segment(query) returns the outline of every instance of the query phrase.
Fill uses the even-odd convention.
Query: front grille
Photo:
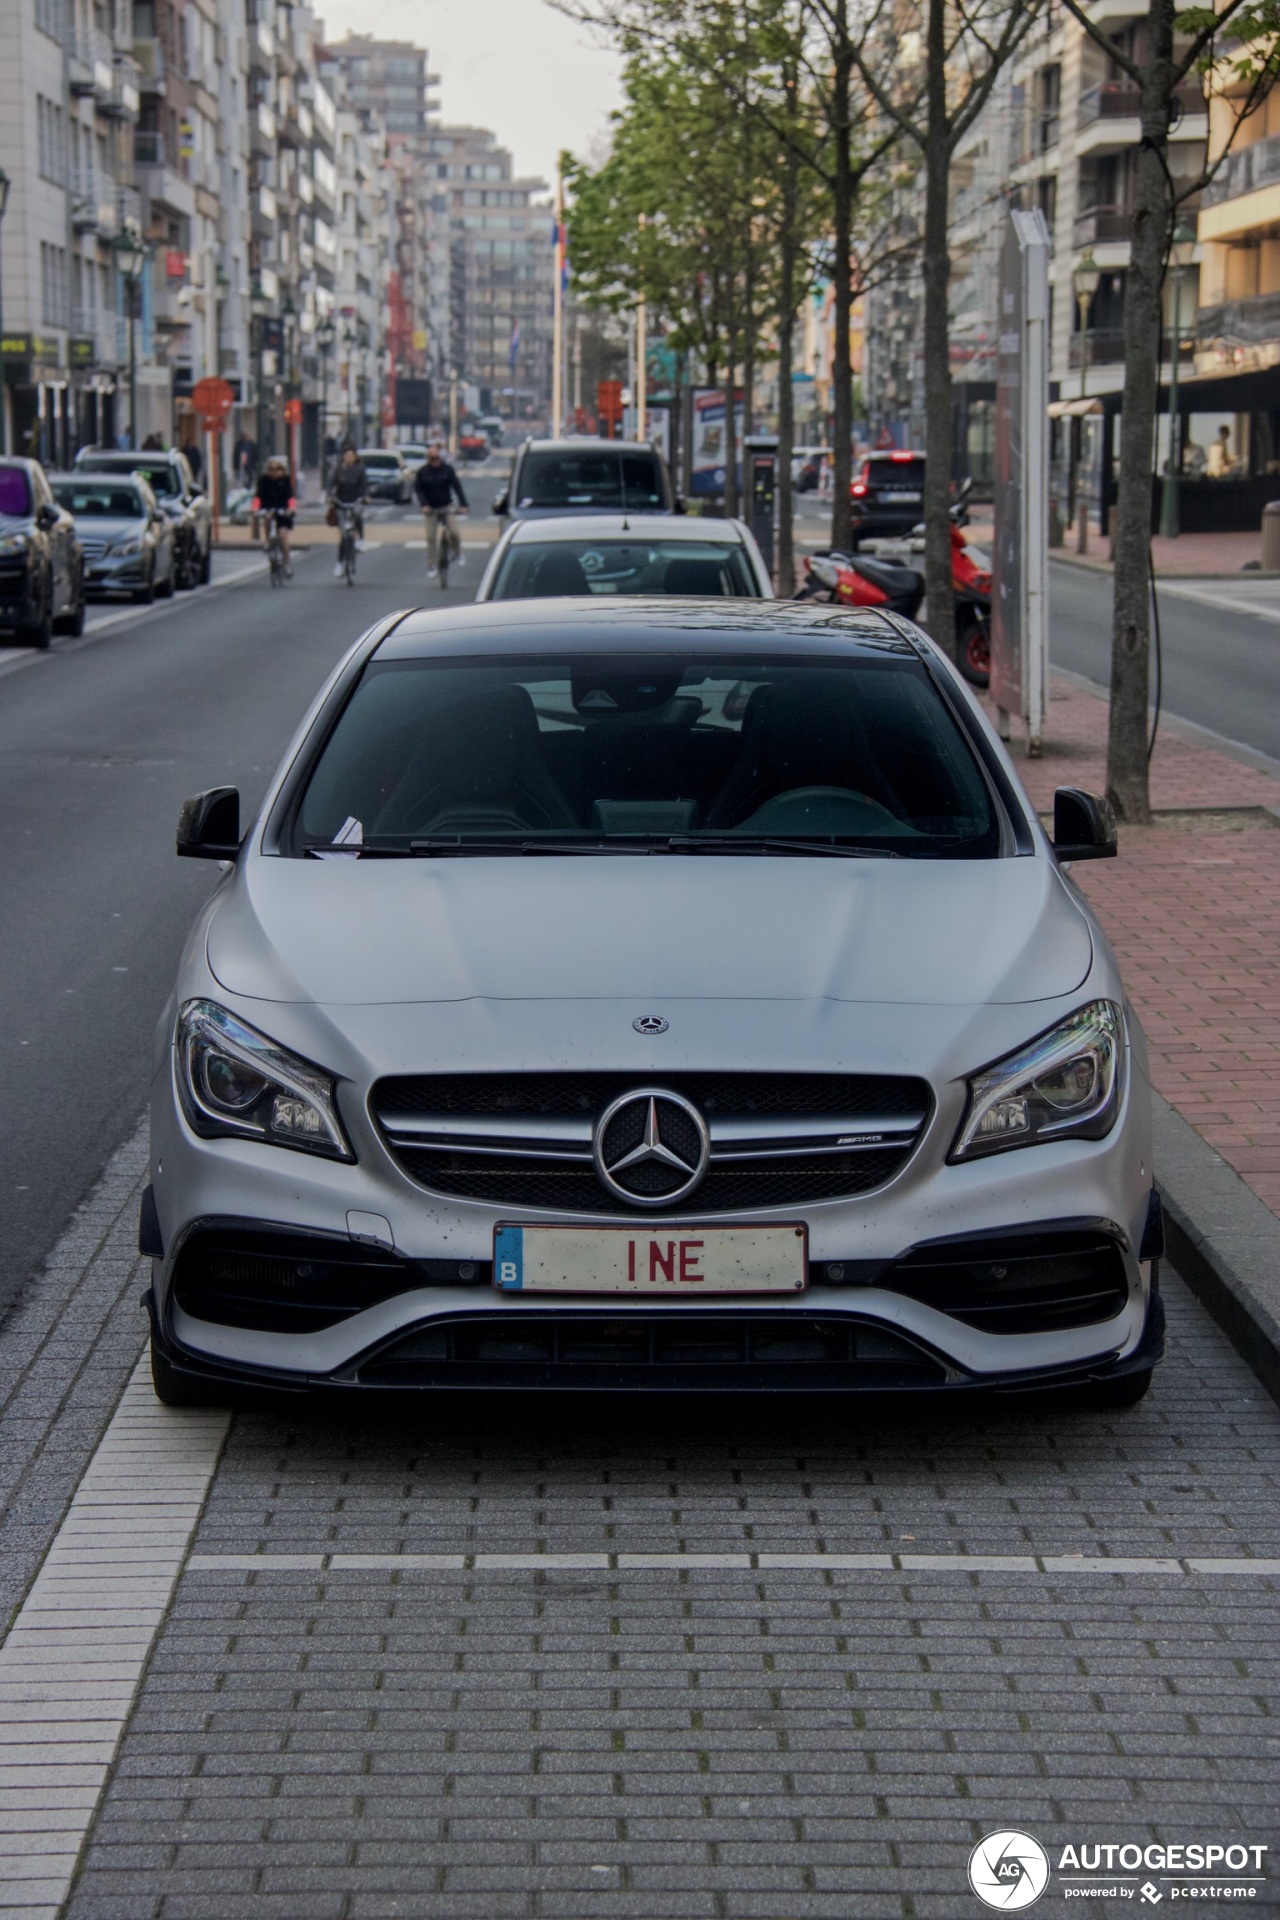
[[[894,1390],[943,1385],[949,1374],[936,1357],[896,1333],[847,1319],[786,1315],[699,1317],[685,1314],[606,1316],[524,1314],[509,1310],[469,1320],[463,1317],[417,1329],[362,1361],[357,1370],[361,1384],[389,1386],[586,1387],[612,1391],[629,1388],[805,1388]]]
[[[676,1073],[642,1076],[611,1073],[545,1073],[418,1076],[383,1080],[374,1087],[372,1106],[389,1149],[404,1172],[424,1187],[450,1197],[520,1210],[631,1215],[597,1176],[592,1150],[595,1126],[604,1109],[620,1095],[646,1085],[682,1096],[700,1111],[710,1132],[710,1163],[694,1191],[660,1209],[675,1216],[797,1208],[867,1194],[894,1176],[912,1155],[933,1106],[927,1083],[906,1077],[839,1074]],[[640,1201],[659,1199],[679,1182],[656,1165],[635,1167],[626,1180]],[[687,1159],[698,1145],[691,1121],[688,1140],[674,1132],[667,1141]],[[614,1132],[610,1126],[608,1162],[631,1143]],[[639,1131],[637,1108],[626,1108],[622,1120]]]

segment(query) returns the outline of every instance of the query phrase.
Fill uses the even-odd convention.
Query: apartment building
[[[546,181],[515,177],[512,156],[489,130],[468,126],[441,126],[429,138],[429,155],[437,196],[448,201],[447,216],[450,259],[450,363],[459,379],[478,388],[480,409],[519,419],[544,413],[551,394],[553,257],[552,212]]]

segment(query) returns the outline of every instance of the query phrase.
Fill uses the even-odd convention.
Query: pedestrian
[[[199,485],[203,470],[203,459],[198,442],[193,439],[185,444],[182,449],[195,482]]]
[[[250,485],[257,468],[258,454],[257,444],[247,433],[242,431],[234,446],[233,453],[233,465],[236,476],[241,485],[246,487]]]
[[[159,434],[153,431],[149,433],[142,443],[141,451],[164,451],[163,443]]]

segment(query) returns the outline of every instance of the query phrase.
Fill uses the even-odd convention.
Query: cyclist
[[[368,499],[368,481],[367,472],[354,447],[348,443],[331,475],[328,498],[332,506],[339,508],[346,507],[352,510],[358,550],[363,550],[364,538],[364,522],[360,508]],[[341,561],[334,568],[335,577],[342,578],[344,570]]]
[[[281,456],[270,456],[257,480],[252,507],[253,513],[275,517],[283,556],[286,577],[291,578],[293,569],[289,549],[289,532],[293,526],[296,501],[287,464]]]
[[[460,509],[469,510],[465,493],[455,469],[444,457],[440,444],[434,443],[429,448],[426,462],[420,467],[415,477],[415,493],[427,523],[428,553],[428,576],[434,578],[437,573],[442,530],[457,564],[462,564],[461,544],[451,518],[451,505],[455,497]]]

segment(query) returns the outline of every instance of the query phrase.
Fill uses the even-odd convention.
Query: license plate
[[[921,497],[920,493],[915,491],[887,490],[882,493],[881,497],[885,502],[899,504],[919,504]]]
[[[639,1299],[669,1294],[689,1298],[731,1294],[788,1294],[804,1290],[807,1283],[807,1234],[804,1226],[656,1229],[501,1225],[495,1230],[494,1281],[498,1290],[628,1296]]]

